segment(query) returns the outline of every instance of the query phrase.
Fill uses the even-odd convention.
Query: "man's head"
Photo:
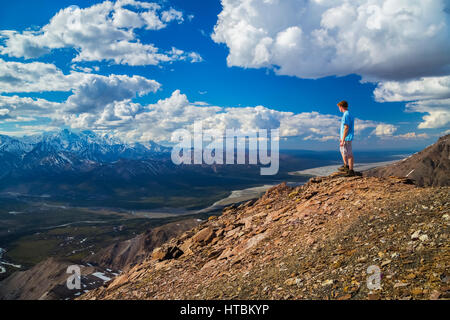
[[[348,105],[347,101],[344,100],[340,102],[336,105],[338,106],[340,111],[343,112],[347,111],[348,109]]]

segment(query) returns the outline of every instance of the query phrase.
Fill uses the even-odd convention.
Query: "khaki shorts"
[[[346,157],[353,157],[352,146],[352,141],[344,141],[344,142],[343,146],[340,146],[340,150],[342,154]]]

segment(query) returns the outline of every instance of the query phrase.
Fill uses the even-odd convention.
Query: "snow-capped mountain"
[[[45,152],[59,152],[72,153],[82,159],[100,162],[109,162],[116,161],[120,159],[148,159],[169,152],[170,149],[157,144],[151,141],[145,144],[137,143],[125,143],[114,137],[107,135],[99,135],[91,131],[74,132],[66,129],[56,132],[44,133],[40,142],[35,145],[35,149]]]
[[[2,137],[0,145],[3,151],[0,150],[0,197],[50,197],[59,201],[67,201],[76,205],[112,206],[132,208],[147,208],[156,204],[163,205],[171,201],[177,205],[197,196],[200,191],[205,198],[217,193],[216,187],[210,189],[204,186],[238,186],[249,181],[248,177],[254,177],[259,171],[258,166],[197,165],[177,165],[172,162],[170,154],[171,149],[150,141],[143,143],[126,143],[108,135],[102,135],[89,131],[76,132],[68,130],[63,130],[56,132],[49,132],[41,135],[22,138]]]
[[[109,164],[121,159],[134,160],[144,160],[166,158],[170,148],[162,146],[152,141],[145,143],[125,143],[114,137],[107,135],[99,135],[92,131],[75,132],[66,129],[56,132],[48,132],[38,135],[18,138],[0,135],[0,178],[14,170],[14,175],[20,175],[21,171],[42,170],[49,172],[66,171],[85,171],[102,164]]]
[[[6,152],[18,155],[31,151],[33,148],[33,143],[31,143],[26,140],[19,139],[10,137],[5,135],[0,135],[0,153],[2,153]]]
[[[29,152],[33,149],[33,145],[29,143],[22,141],[18,139],[3,135],[0,135],[0,178],[2,178],[9,173],[20,168],[22,164],[23,157]]]

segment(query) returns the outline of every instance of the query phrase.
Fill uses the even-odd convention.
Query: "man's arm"
[[[347,136],[349,131],[349,127],[348,125],[344,125],[344,130],[342,139],[340,141],[340,146],[343,146],[344,144],[345,139]]]

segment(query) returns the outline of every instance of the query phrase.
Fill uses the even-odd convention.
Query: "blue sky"
[[[437,137],[450,131],[450,52],[446,37],[449,33],[449,11],[444,1],[435,0],[423,5],[418,1],[397,2],[396,6],[388,1],[372,1],[370,7],[367,2],[285,0],[281,6],[277,1],[172,1],[140,2],[132,1],[112,2],[109,7],[104,1],[1,1],[0,17],[0,133],[14,135],[29,134],[65,127],[113,132],[124,139],[167,141],[172,130],[189,127],[194,120],[205,120],[211,130],[232,126],[248,129],[281,127],[284,148],[333,149],[336,142],[340,115],[335,103],[344,99],[349,102],[351,111],[360,124],[355,143],[363,149],[419,149],[435,141]],[[140,46],[141,55],[132,47],[137,43],[153,46],[162,57],[155,63],[147,47]],[[88,16],[95,3],[108,12],[103,20],[96,15]],[[77,15],[86,21],[68,31],[65,24]],[[50,20],[61,10],[75,4],[79,9],[62,12],[58,23],[51,24]],[[337,23],[359,11],[358,18],[343,26]],[[98,26],[103,33],[97,40],[91,31]],[[118,22],[118,11],[130,13]],[[114,45],[126,37],[123,48],[119,49]],[[405,34],[405,27],[417,34]],[[182,52],[168,53],[174,47]],[[156,2],[160,7],[149,7]]]

